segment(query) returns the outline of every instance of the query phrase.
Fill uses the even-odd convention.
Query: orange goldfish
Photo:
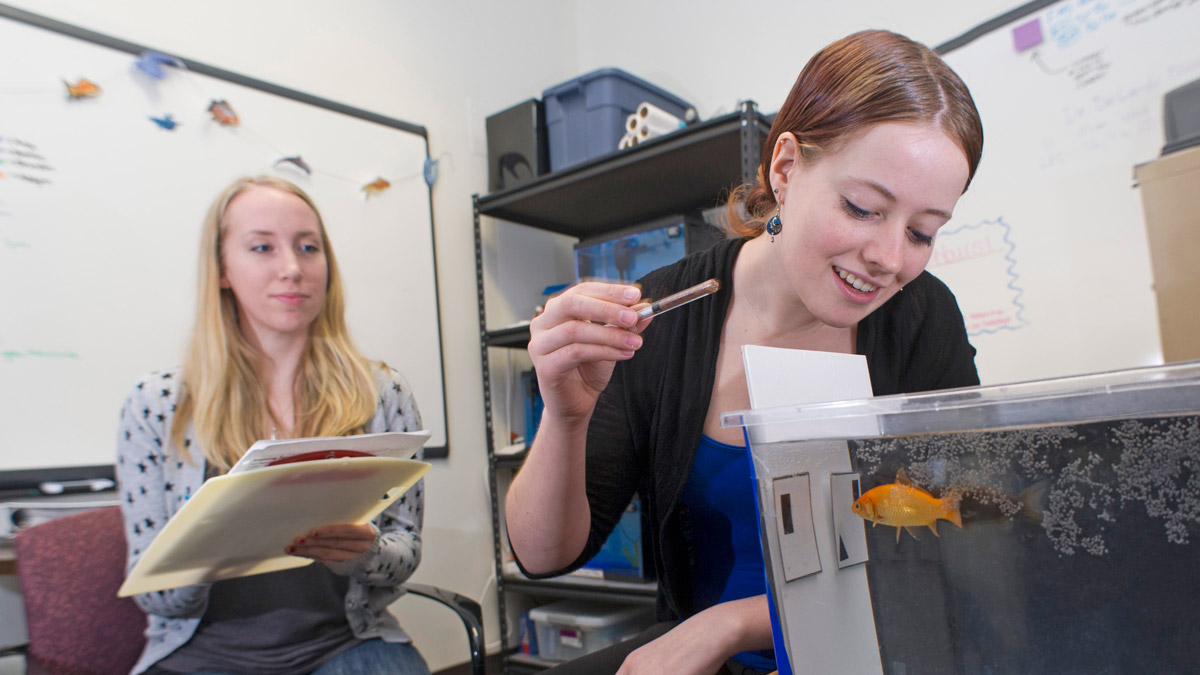
[[[64,80],[64,83],[67,88],[70,99],[86,98],[95,96],[101,92],[99,86],[85,78],[80,78],[74,85]]]
[[[380,193],[390,187],[390,182],[381,177],[361,188],[366,194],[367,198]]]
[[[904,470],[900,469],[897,474],[895,483],[875,487],[862,495],[852,505],[853,513],[871,522],[876,526],[880,524],[897,527],[897,543],[900,538],[900,528],[906,528],[916,538],[911,528],[927,526],[937,535],[936,520],[945,519],[962,528],[962,522],[959,509],[960,495],[956,490],[939,499],[912,484]]]
[[[229,103],[225,99],[219,100],[212,100],[208,109],[214,120],[224,126],[239,126],[240,119]]]

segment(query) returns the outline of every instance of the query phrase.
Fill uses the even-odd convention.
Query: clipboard
[[[259,440],[251,446],[227,473],[234,474],[286,462],[350,456],[372,456],[410,458],[431,438],[431,431],[423,430],[412,432],[387,432],[335,437],[315,437],[273,440]]]
[[[283,553],[293,538],[315,527],[337,523],[364,523],[370,521],[410,488],[431,468],[428,463],[410,459],[371,456],[294,462],[215,477],[205,482],[166,524],[127,577],[117,593],[121,597],[198,583],[222,580],[305,566],[315,561]]]

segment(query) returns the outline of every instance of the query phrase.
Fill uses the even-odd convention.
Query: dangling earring
[[[774,242],[774,237],[782,231],[782,223],[780,217],[780,209],[778,206],[776,214],[769,219],[766,224],[766,230],[771,236],[771,242]]]
[[[782,223],[780,217],[780,211],[781,205],[778,201],[778,189],[773,189],[773,194],[777,201],[777,213],[769,219],[766,224],[766,230],[771,236],[771,242],[774,242],[774,236],[780,233],[782,229]]]

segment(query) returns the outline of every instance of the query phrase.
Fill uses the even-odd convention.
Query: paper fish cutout
[[[225,99],[213,100],[210,104],[208,111],[213,117],[214,120],[224,126],[237,126],[241,121],[229,103]]]
[[[165,79],[166,73],[162,66],[167,65],[182,69],[186,67],[180,59],[162,53],[151,51],[143,51],[134,62],[135,67],[153,79],[158,80]]]
[[[80,78],[74,85],[64,80],[64,83],[67,88],[70,99],[77,99],[93,97],[99,94],[102,91],[98,85],[85,78]]]
[[[438,160],[427,157],[426,158],[423,164],[423,175],[427,186],[432,187],[437,178],[439,168],[440,160]]]
[[[174,130],[178,123],[169,112],[161,118],[151,117],[149,119],[157,124],[161,128],[167,130]]]
[[[367,198],[381,193],[391,186],[390,182],[381,177],[366,185],[362,189],[366,194]]]
[[[912,528],[927,526],[937,535],[936,520],[945,519],[962,528],[962,522],[959,508],[960,494],[952,492],[939,499],[913,484],[904,470],[900,469],[897,474],[895,483],[878,486],[866,492],[853,503],[851,511],[876,525],[880,524],[897,527],[897,543],[900,539],[901,528],[908,529],[915,539],[916,535]]]
[[[312,171],[309,165],[299,156],[299,155],[282,158],[276,161],[273,166],[277,167],[281,164],[288,163],[292,164],[302,170],[308,175],[311,175]]]

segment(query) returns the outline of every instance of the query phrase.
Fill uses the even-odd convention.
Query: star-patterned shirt
[[[171,424],[181,385],[179,369],[152,373],[138,381],[128,396],[121,411],[117,448],[117,470],[128,551],[126,572],[130,571],[158,532],[205,480],[206,463],[190,429],[184,440],[193,462],[184,461],[168,448]],[[355,635],[363,639],[375,637],[398,642],[411,641],[387,609],[404,591],[400,585],[414,573],[421,556],[421,527],[423,519],[423,481],[419,482],[372,522],[381,532],[370,549],[352,560],[329,565],[334,572],[350,577],[345,602],[346,618]],[[147,615],[147,644],[132,673],[140,673],[184,644],[191,637],[205,611],[211,584],[204,583],[134,596]],[[378,406],[364,433],[421,430],[419,411],[409,385],[398,372],[382,367],[377,369]]]

